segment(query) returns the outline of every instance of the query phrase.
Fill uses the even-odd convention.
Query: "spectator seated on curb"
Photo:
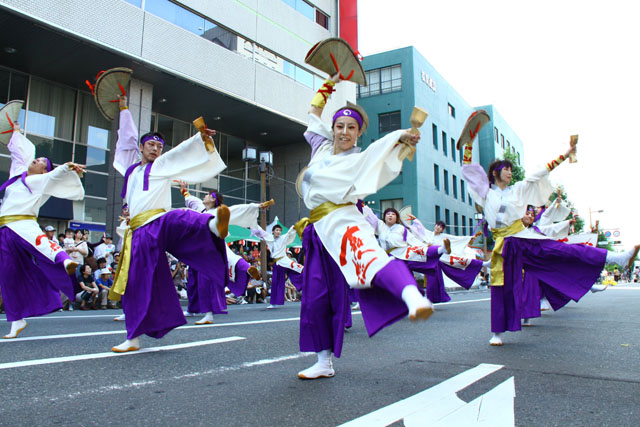
[[[82,291],[76,295],[76,301],[80,303],[80,310],[97,309],[96,304],[99,292],[98,286],[96,285],[91,268],[88,264],[83,264],[80,270],[80,275],[78,279]]]
[[[116,304],[112,301],[108,301],[107,297],[113,283],[110,269],[106,267],[99,271],[99,278],[95,281],[99,289],[99,293],[100,309],[104,309],[108,308],[113,309],[117,308]]]

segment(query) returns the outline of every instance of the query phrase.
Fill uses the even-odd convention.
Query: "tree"
[[[521,181],[525,179],[525,171],[523,167],[518,164],[518,160],[516,154],[506,149],[503,156],[503,160],[509,160],[513,164],[511,186],[517,182]]]

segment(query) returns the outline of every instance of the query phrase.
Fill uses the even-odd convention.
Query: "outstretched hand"
[[[415,134],[409,131],[410,130],[405,130],[400,137],[400,141],[404,143],[408,143],[414,146],[417,144],[420,138],[420,134],[419,132]]]
[[[86,166],[84,165],[79,164],[71,162],[68,162],[67,165],[69,169],[77,173],[79,177],[82,177],[86,169]]]
[[[565,158],[568,158],[571,154],[575,154],[576,152],[576,146],[570,146],[570,147],[566,152],[564,155]]]
[[[185,181],[177,179],[174,179],[176,180],[172,180],[180,186],[180,190],[182,191],[186,190],[187,184]]]

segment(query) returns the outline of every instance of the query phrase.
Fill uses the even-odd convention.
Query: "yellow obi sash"
[[[142,212],[135,216],[130,220],[129,227],[125,232],[122,249],[120,253],[120,261],[115,275],[114,282],[109,292],[108,298],[113,301],[120,301],[122,295],[124,295],[126,289],[130,265],[131,259],[132,235],[135,230],[145,224],[151,217],[167,212],[163,209],[155,209]]]
[[[274,263],[279,261],[280,260],[284,258],[284,255],[283,257],[279,257],[274,259],[273,260]]]
[[[305,217],[300,220],[293,226],[301,240],[304,229],[309,225],[319,221],[326,216],[337,209],[351,205],[354,203],[335,204],[331,202],[325,202],[310,211],[310,218]]]
[[[517,220],[509,226],[501,228],[492,229],[495,242],[494,248],[491,255],[491,269],[490,286],[503,286],[504,284],[503,258],[502,254],[504,243],[504,238],[516,234],[525,229],[524,225],[521,220]]]
[[[37,218],[36,216],[24,215],[8,215],[0,217],[0,226],[3,226],[10,223],[19,221],[24,220],[32,220],[36,222]]]

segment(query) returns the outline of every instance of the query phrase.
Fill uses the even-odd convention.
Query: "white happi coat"
[[[194,183],[204,182],[214,177],[227,167],[216,150],[212,154],[207,151],[200,133],[198,133],[158,157],[153,163],[149,177],[149,187],[147,191],[143,190],[145,164],[136,167],[129,177],[125,199],[128,204],[131,218],[145,211],[157,209],[171,210],[171,185],[174,179],[179,179]],[[123,110],[120,114],[120,125],[114,160],[114,167],[120,174],[124,175],[128,167],[140,160],[137,131],[129,110]],[[145,224],[150,222],[163,214],[158,214],[147,220]]]
[[[19,215],[38,216],[40,207],[52,196],[72,200],[82,200],[84,196],[84,190],[79,176],[65,164],[57,167],[48,173],[26,176],[25,180],[31,191],[19,179],[5,189],[5,194],[0,207],[0,216]],[[56,255],[63,250],[58,244],[49,240],[36,221],[32,220],[20,220],[5,225],[37,249],[51,260],[55,261]],[[19,175],[27,170],[29,165],[35,158],[35,146],[25,136],[18,132],[14,132],[7,147],[11,153],[10,177]]]
[[[366,150],[359,152],[357,147],[347,152],[334,155],[331,131],[316,115],[310,113],[308,129],[305,134],[306,140],[322,138],[322,143],[313,149],[312,157],[307,168],[304,172],[302,184],[302,194],[306,207],[311,210],[326,202],[338,204],[353,203],[351,205],[335,210],[314,224],[315,230],[328,252],[340,268],[349,286],[355,288],[371,287],[371,282],[377,272],[388,264],[391,259],[377,242],[373,229],[355,205],[358,200],[375,193],[394,179],[400,172],[403,164],[398,155],[403,145],[398,142],[403,130],[392,132],[368,146]]]
[[[276,264],[281,267],[292,270],[298,273],[302,273],[303,266],[288,256],[287,251],[287,246],[295,240],[296,230],[292,226],[287,233],[276,238],[271,234],[268,233],[256,224],[256,225],[250,229],[255,236],[265,241],[271,253],[271,257],[274,259]]]
[[[230,213],[229,225],[235,225],[247,228],[258,227],[257,219],[259,215],[260,204],[255,203],[245,204],[236,205],[229,207]],[[194,196],[189,196],[185,198],[185,204],[188,208],[199,212],[217,215],[217,207],[207,210],[202,201],[198,198]],[[242,257],[232,251],[227,244],[225,244],[228,264],[228,275],[230,280],[235,283],[236,277],[235,266]]]

